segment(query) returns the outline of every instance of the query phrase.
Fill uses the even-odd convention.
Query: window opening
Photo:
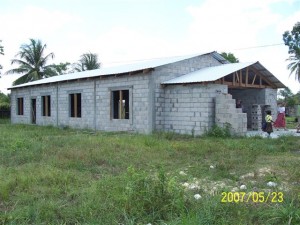
[[[129,90],[118,90],[112,92],[112,109],[113,119],[129,119]]]

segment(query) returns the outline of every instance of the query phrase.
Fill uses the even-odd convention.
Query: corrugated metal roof
[[[132,62],[125,64],[103,67],[99,69],[80,72],[72,73],[64,75],[55,76],[35,81],[10,87],[9,89],[11,89],[36,85],[52,83],[85,78],[90,78],[99,76],[103,76],[119,74],[137,71],[156,67],[180,61],[198,56],[213,53],[211,54],[215,54],[215,52],[208,52],[210,53],[188,55],[162,58],[158,58],[146,60],[141,60]]]
[[[215,81],[232,73],[238,71],[247,67],[252,66],[261,73],[269,80],[278,88],[282,88],[286,87],[283,83],[278,80],[277,78],[258,62],[252,62],[250,63],[234,63],[219,65],[220,66],[207,67],[190,73],[170,80],[164,82],[161,84],[180,84],[195,83]]]
[[[23,84],[10,87],[9,89],[45,84],[60,82],[88,78],[121,74],[153,68],[173,63],[195,57],[207,54],[211,54],[218,60],[225,64],[227,62],[221,55],[216,52],[210,52],[202,54],[196,54],[181,56],[170,57],[162,58],[158,58],[146,60],[141,60],[128,63],[111,66],[105,66],[99,69],[79,72],[56,76],[35,81]],[[247,67],[249,66],[253,66],[259,71],[268,79],[275,84],[277,88],[283,88],[286,86],[280,82],[277,78],[258,62],[254,63],[230,63],[217,66],[204,68],[188,74],[163,82],[162,84],[172,84],[193,83],[209,81],[214,81],[229,74]]]
[[[203,82],[214,81],[225,76],[234,72],[243,69],[255,63],[233,63],[231,64],[226,64],[218,66],[208,67],[198,70],[182,76],[163,82],[162,84],[175,84],[188,83]]]

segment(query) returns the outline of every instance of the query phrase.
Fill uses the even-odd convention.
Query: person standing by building
[[[281,103],[280,103],[277,110],[278,112],[276,121],[274,123],[274,127],[278,130],[280,128],[284,128],[282,129],[287,130],[286,127],[285,110],[285,104]]]
[[[267,114],[265,118],[266,124],[266,126],[264,131],[268,133],[268,134],[270,138],[270,135],[273,131],[272,123],[273,123],[271,112],[269,109],[267,112],[266,110],[266,114]]]

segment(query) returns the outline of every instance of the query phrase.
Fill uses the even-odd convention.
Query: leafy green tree
[[[98,69],[100,68],[101,64],[102,63],[98,62],[98,55],[93,53],[89,53],[91,52],[87,53],[86,53],[80,56],[80,59],[78,63],[73,64],[74,68],[74,71],[80,72],[82,71]]]
[[[54,59],[54,53],[50,53],[45,56],[45,52],[46,44],[44,44],[39,40],[30,39],[30,43],[21,45],[20,50],[16,56],[21,59],[13,59],[10,64],[18,64],[19,66],[18,68],[12,69],[6,72],[6,74],[22,74],[22,76],[13,82],[13,85],[23,84],[28,82],[45,78],[57,75],[54,67],[50,65],[47,65],[47,62],[50,58]]]
[[[9,110],[10,108],[10,95],[8,94],[6,95],[0,91],[0,110]]]
[[[223,52],[220,54],[227,60],[232,63],[238,63],[239,61],[239,59],[235,57],[233,53],[229,53]]]
[[[300,83],[300,22],[297,22],[294,26],[291,32],[288,31],[284,32],[283,36],[283,40],[286,46],[290,47],[289,48],[288,52],[290,56],[289,57],[287,60],[291,63],[287,66],[290,71],[290,75],[294,73],[295,75],[295,79],[299,81]]]
[[[55,70],[57,74],[57,75],[61,75],[71,73],[71,71],[69,67],[72,64],[68,62],[64,63],[56,64],[51,64],[51,65]]]
[[[278,102],[284,102],[286,105],[287,106],[293,107],[294,105],[299,104],[299,93],[300,95],[299,91],[296,95],[293,94],[291,90],[288,87],[283,89],[278,90]]]
[[[278,91],[278,94],[284,98],[285,101],[288,97],[289,98],[293,96],[292,90],[291,92],[290,88],[286,87],[287,88],[281,89]]]
[[[6,95],[0,91],[0,103],[10,103],[10,95],[8,95],[10,94]]]

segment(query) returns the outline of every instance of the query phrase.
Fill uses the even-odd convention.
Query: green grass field
[[[296,117],[286,117],[286,127],[289,129],[295,129],[295,127],[296,127],[298,123],[295,121]]]
[[[0,224],[169,224],[244,224],[300,224],[300,137],[282,137],[277,139],[245,138],[190,137],[168,133],[157,133],[150,135],[123,133],[110,133],[25,125],[12,125],[6,120],[0,120]],[[271,181],[275,183],[276,187],[270,187],[266,184]],[[238,189],[245,184],[246,189]],[[195,199],[195,195],[203,198]]]

